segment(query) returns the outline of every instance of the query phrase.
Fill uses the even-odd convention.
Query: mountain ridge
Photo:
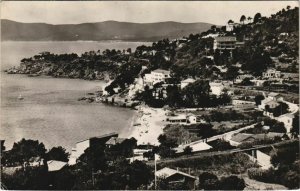
[[[138,23],[115,21],[111,20],[107,21],[91,23],[69,24],[61,24],[35,23],[24,23],[5,19],[1,19],[1,37],[3,41],[42,41],[46,40],[59,41],[66,41],[89,40],[99,41],[104,40],[124,40],[133,41],[137,40],[152,41],[158,40],[164,38],[177,38],[188,35],[192,33],[200,33],[209,29],[213,24],[202,22],[188,23],[184,23],[172,21],[167,21],[152,23]]]

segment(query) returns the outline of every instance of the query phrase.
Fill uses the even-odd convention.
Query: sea
[[[151,44],[147,42],[100,41],[100,42],[87,41],[57,42],[24,42],[8,41],[6,42],[1,42],[1,82],[0,139],[5,140],[5,145],[6,149],[10,149],[14,143],[19,141],[23,138],[28,139],[37,140],[43,143],[47,149],[57,146],[61,146],[65,148],[69,151],[75,146],[76,142],[92,137],[99,136],[107,133],[118,132],[120,137],[126,137],[130,135],[129,128],[132,123],[134,111],[129,109],[110,106],[100,103],[88,103],[84,101],[78,101],[78,98],[102,89],[104,81],[90,81],[78,79],[55,78],[49,77],[28,77],[27,75],[13,74],[7,74],[3,71],[13,66],[18,66],[22,58],[30,57],[41,52],[46,51],[58,54],[61,53],[75,53],[79,54],[92,50],[101,52],[106,49],[119,49],[121,50],[129,48],[133,50],[138,46]]]

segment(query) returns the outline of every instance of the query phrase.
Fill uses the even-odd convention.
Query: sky
[[[31,23],[38,22],[54,24],[75,24],[89,22],[99,22],[109,20],[144,23],[168,21],[174,21],[187,23],[198,22],[204,22],[219,25],[224,25],[230,19],[238,22],[241,15],[250,16],[253,18],[258,11],[264,16],[268,16],[290,5],[292,7],[299,6],[298,1],[222,1],[173,1],[110,1],[63,1],[28,1],[30,2],[1,1],[1,18],[22,22]]]

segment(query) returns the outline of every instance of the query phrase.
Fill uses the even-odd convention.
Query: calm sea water
[[[133,114],[132,110],[108,106],[98,103],[89,103],[76,101],[78,98],[83,96],[87,93],[100,89],[103,84],[101,81],[88,81],[76,79],[61,79],[46,77],[31,78],[24,75],[9,75],[4,73],[3,70],[15,65],[18,65],[21,58],[34,56],[33,55],[43,51],[48,51],[56,53],[69,53],[74,52],[80,54],[86,51],[111,48],[120,49],[124,49],[129,47],[133,49],[139,45],[148,43],[132,42],[5,42],[1,44],[1,98],[1,118],[0,139],[5,139],[5,145],[8,149],[17,141],[23,138],[38,140],[44,143],[47,148],[60,145],[69,150],[74,147],[76,142],[86,138],[112,132],[113,131],[119,132],[121,136],[126,136],[132,119]],[[24,98],[23,100],[17,99],[20,95]]]

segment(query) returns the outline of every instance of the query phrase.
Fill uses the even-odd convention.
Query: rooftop
[[[108,145],[113,145],[122,143],[122,142],[127,139],[124,138],[112,137],[105,143]]]
[[[60,170],[65,166],[67,165],[67,162],[58,161],[54,160],[51,160],[47,162],[48,167],[48,171],[50,172],[52,171],[56,171]]]
[[[190,78],[188,78],[180,82],[185,83],[192,83],[196,81],[197,80]]]
[[[161,73],[167,75],[171,74],[170,73],[170,71],[161,69],[155,69],[157,70],[153,70],[152,72]]]
[[[268,105],[272,103],[278,104],[278,102],[273,100],[267,99],[263,100],[262,103],[265,103],[263,104]]]
[[[265,138],[265,137],[269,138],[282,137],[286,134],[283,133],[269,132],[266,134],[263,133],[259,134],[252,134],[240,133],[235,135],[230,139],[233,141],[241,143],[242,142],[250,138],[256,139],[257,140],[261,140]]]
[[[118,134],[119,133],[114,132],[110,133],[102,135],[96,137],[92,137],[76,142],[78,143],[88,140],[95,139],[99,139],[111,136],[118,136]]]
[[[172,116],[167,119],[171,120],[177,120],[186,119],[187,116],[184,114],[180,114],[176,116]]]
[[[240,133],[235,135],[230,139],[233,141],[238,142],[242,142],[247,139],[251,137],[255,138],[253,136],[253,134]]]
[[[294,118],[295,116],[294,115],[290,113],[287,113],[278,117],[283,117]]]
[[[196,152],[201,151],[208,150],[212,148],[211,146],[204,142],[198,142],[196,143],[191,143],[186,145],[180,146],[177,148],[176,149],[176,153],[181,153],[183,152],[185,147],[188,146],[192,148],[192,152]]]
[[[277,93],[271,92],[273,93],[269,93],[268,96],[271,97],[275,97],[280,95],[281,94]]]
[[[154,174],[158,177],[162,177],[167,178],[176,174],[178,174],[194,179],[195,179],[197,178],[189,174],[176,170],[166,167],[164,168],[159,170]]]
[[[223,36],[221,37],[215,37],[215,40],[219,42],[228,42],[237,41],[236,38],[237,37],[227,36]]]

